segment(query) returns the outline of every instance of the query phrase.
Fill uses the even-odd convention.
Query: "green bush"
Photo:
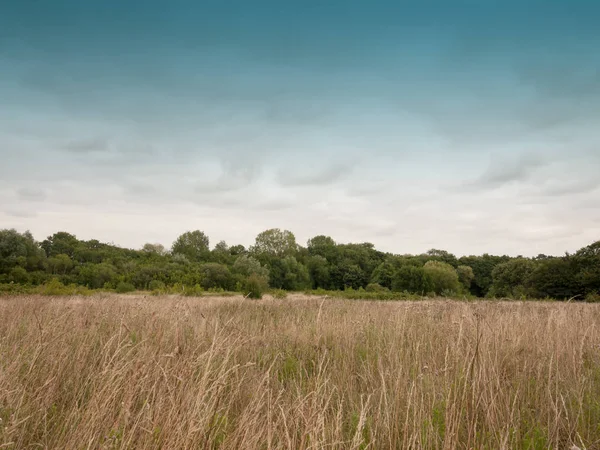
[[[79,286],[72,284],[66,286],[62,283],[57,278],[53,278],[44,284],[39,286],[31,292],[43,295],[56,296],[85,295],[90,295],[94,292],[84,286]]]
[[[585,301],[589,303],[600,303],[600,293],[596,292],[591,292],[587,294],[585,298]]]
[[[152,291],[162,291],[166,289],[165,283],[159,280],[151,280],[148,285],[148,289]]]
[[[369,283],[366,287],[366,291],[369,292],[380,292],[378,293],[385,292],[389,292],[389,289],[383,286],[378,283]]]
[[[264,293],[268,288],[268,282],[266,277],[255,274],[251,274],[245,281],[242,293],[246,296],[253,299],[261,299]]]
[[[132,292],[136,290],[134,285],[133,284],[126,282],[120,281],[117,285],[115,289],[117,293],[125,293]]]
[[[285,299],[287,296],[287,291],[286,291],[282,289],[274,289],[270,291],[270,293],[274,299]]]

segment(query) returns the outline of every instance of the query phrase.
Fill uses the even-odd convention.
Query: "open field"
[[[600,448],[600,305],[545,302],[458,302],[442,300],[415,302],[370,302],[290,296],[286,299],[194,298],[100,295],[89,297],[50,297],[20,296],[0,298],[0,448],[156,448],[291,449],[320,448],[385,449],[389,448],[490,449]]]

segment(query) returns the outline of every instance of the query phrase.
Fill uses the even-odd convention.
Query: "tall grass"
[[[89,297],[53,297],[19,296],[0,298],[0,448],[95,448],[350,449],[424,448],[439,449],[534,449],[579,447],[600,448],[600,306],[591,304],[423,301],[417,302],[365,302],[289,295],[287,299],[189,298],[101,295]]]

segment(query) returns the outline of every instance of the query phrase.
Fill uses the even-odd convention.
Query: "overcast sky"
[[[338,242],[371,242],[384,251],[415,254],[438,247],[459,254],[563,254],[600,239],[600,4],[595,0],[480,0],[370,1],[332,0],[210,1],[20,0],[0,3],[0,228],[29,229],[38,240],[58,230],[134,248],[156,241],[169,246],[179,233],[197,228],[207,232],[213,245],[222,238],[230,244],[251,244],[258,233],[272,226],[292,230],[301,244],[316,234],[330,235]]]

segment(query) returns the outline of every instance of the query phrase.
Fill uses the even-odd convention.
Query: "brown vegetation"
[[[0,298],[0,448],[212,448],[235,449],[377,448],[488,449],[600,447],[600,306],[594,304],[425,301],[419,302],[370,302],[290,296],[286,299],[195,298],[101,295],[89,297],[52,297],[20,296]]]

